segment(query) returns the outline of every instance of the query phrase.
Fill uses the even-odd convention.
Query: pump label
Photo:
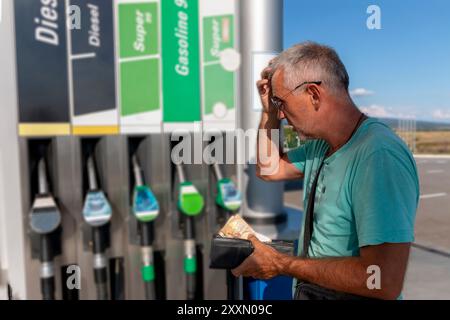
[[[203,116],[204,130],[234,130],[236,126],[235,121],[236,107],[235,82],[236,72],[240,66],[240,54],[236,51],[235,28],[235,1],[207,0],[201,0],[202,60],[202,80]]]
[[[167,0],[162,2],[162,24],[163,72],[164,76],[163,83],[164,109],[163,114],[164,122],[175,123],[181,123],[201,121],[200,74],[199,12],[199,5],[198,0]]]
[[[66,10],[65,0],[30,1],[26,0],[14,0],[16,40],[17,70],[19,113],[19,135],[61,135],[70,134],[70,119],[67,59],[66,22],[65,14]]]
[[[235,69],[240,61],[233,61],[240,58],[234,48],[234,17],[230,15],[207,17],[203,19],[203,74],[204,88],[203,92],[204,110],[204,122],[214,122],[213,128],[218,129],[234,129],[235,113]],[[229,128],[221,125],[228,122]]]
[[[89,131],[99,134],[113,133],[118,131],[118,117],[116,109],[114,28],[114,11],[113,0],[70,0],[70,4],[80,8],[80,28],[71,28],[71,52],[70,59],[73,83],[73,122],[75,134],[85,134]],[[117,130],[110,130],[114,126]],[[86,126],[91,128],[87,130]]]
[[[161,104],[161,80],[160,27],[159,1],[141,1],[130,3],[124,2],[118,4],[118,34],[120,53],[119,59],[120,85],[120,106],[122,132],[133,133],[148,131],[152,132],[160,131],[162,117]]]

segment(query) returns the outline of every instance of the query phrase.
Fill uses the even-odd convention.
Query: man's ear
[[[320,99],[320,91],[317,86],[313,84],[314,85],[309,85],[306,90],[309,95],[311,103],[316,111],[319,109]]]

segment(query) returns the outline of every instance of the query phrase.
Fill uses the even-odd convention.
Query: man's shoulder
[[[365,129],[362,133],[358,142],[357,147],[358,151],[364,155],[369,156],[374,153],[380,152],[384,152],[406,157],[411,158],[413,157],[409,148],[401,138],[385,123],[375,118],[370,118]]]
[[[418,192],[419,186],[417,169],[413,155],[410,149],[405,143],[392,129],[382,122],[378,120],[374,120],[370,123],[368,123],[367,130],[361,135],[356,156],[354,158],[357,164],[355,168],[366,168],[368,163],[372,163],[372,168],[378,167],[386,170],[390,169],[400,174],[401,171],[409,173],[412,178]]]

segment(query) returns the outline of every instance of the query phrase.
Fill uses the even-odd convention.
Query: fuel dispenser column
[[[52,240],[50,235],[60,226],[61,220],[61,215],[53,197],[49,192],[46,170],[46,164],[44,158],[41,158],[38,163],[38,193],[35,198],[30,213],[30,226],[33,232],[40,235],[40,260],[41,264],[40,277],[42,298],[45,300],[52,300],[56,297],[54,295],[55,289],[55,270],[53,261],[54,255]]]
[[[184,240],[184,269],[186,276],[187,299],[192,300],[195,298],[196,286],[197,260],[196,255],[195,228],[195,224],[194,217],[200,215],[204,207],[204,199],[195,186],[190,182],[186,180],[184,169],[182,164],[177,164],[176,169],[178,176],[179,186],[178,203],[177,205],[180,212],[184,217],[184,234],[183,232]]]
[[[153,245],[155,234],[155,230],[153,222],[157,217],[160,210],[158,202],[152,191],[148,186],[144,184],[144,180],[142,174],[142,170],[138,162],[136,155],[132,155],[132,162],[135,180],[135,185],[133,193],[133,200],[132,211],[138,221],[139,221],[141,237],[142,279],[145,285],[145,295],[147,300],[156,300],[154,259]]]
[[[98,187],[94,159],[92,153],[87,160],[87,168],[89,189],[86,196],[83,211],[83,216],[87,224],[92,227],[93,264],[94,274],[94,278],[97,289],[97,296],[98,300],[106,300],[109,298],[108,289],[108,274],[107,259],[105,253],[107,247],[106,232],[109,231],[104,228],[110,221],[112,214],[112,209],[110,204],[103,191]]]
[[[257,130],[262,108],[256,90],[255,83],[258,79],[260,73],[270,59],[282,50],[282,29],[283,1],[277,0],[247,0],[239,2],[240,28],[240,50],[242,61],[240,72],[240,110],[238,125],[243,130]],[[283,192],[284,184],[280,182],[265,182],[256,177],[256,165],[248,163],[244,166],[240,166],[238,179],[240,188],[246,196],[243,205],[243,214],[250,223],[255,222],[276,223],[284,218],[283,209]],[[256,160],[256,144],[249,149],[250,160]]]

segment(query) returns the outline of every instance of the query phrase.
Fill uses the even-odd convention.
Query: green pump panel
[[[200,57],[199,16],[199,0],[167,0],[162,2],[162,46],[163,82],[163,104],[164,102],[163,114],[164,128],[169,130],[175,128],[192,128],[192,123],[201,121]]]
[[[201,0],[200,7],[202,29],[202,74],[203,124],[204,130],[220,130],[224,131],[236,129],[236,72],[240,65],[240,56],[236,49],[236,21],[235,14],[236,10],[234,1],[205,0]]]
[[[148,133],[159,132],[162,118],[161,85],[160,7],[160,1],[148,0],[132,2],[122,0],[117,2],[118,38],[118,65],[120,96],[121,133]]]

